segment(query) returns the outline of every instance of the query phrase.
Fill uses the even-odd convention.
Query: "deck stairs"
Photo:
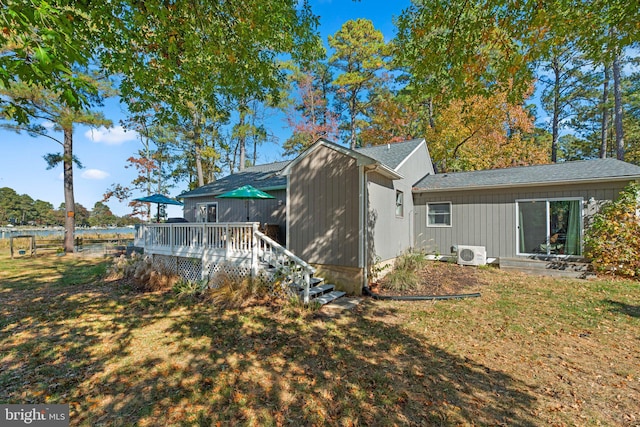
[[[533,275],[561,277],[582,278],[590,278],[594,275],[590,268],[590,263],[577,259],[567,259],[547,257],[530,257],[510,258],[500,257],[499,264],[500,269],[518,271]]]
[[[325,282],[324,278],[318,277],[310,277],[309,297],[309,301],[311,304],[315,303],[321,305],[325,305],[347,294],[342,291],[335,290],[335,285],[331,284]],[[304,297],[304,286],[291,279],[288,279],[281,285],[286,289],[288,294],[298,297],[302,300]],[[260,262],[262,270],[269,274],[275,274],[277,267],[267,262]]]

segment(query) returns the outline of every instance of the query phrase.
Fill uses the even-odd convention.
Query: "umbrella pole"
[[[247,200],[249,199],[245,200],[246,205],[247,217],[247,221],[248,223],[250,219],[249,208],[249,200]]]

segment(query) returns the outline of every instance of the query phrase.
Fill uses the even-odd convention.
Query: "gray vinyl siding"
[[[289,213],[290,217],[288,246],[295,254],[310,263],[351,267],[358,267],[359,229],[359,172],[355,159],[325,146],[321,146],[294,165],[289,176]]]
[[[286,223],[286,211],[285,207],[286,199],[286,190],[282,190],[266,191],[276,199],[252,200],[248,200],[249,208],[249,218],[251,222],[258,222],[261,224],[275,224],[279,226],[280,232],[279,240],[285,241]],[[184,218],[191,222],[195,222],[197,205],[201,203],[218,203],[218,222],[245,222],[247,219],[247,206],[245,200],[227,199],[218,199],[212,196],[205,196],[201,197],[190,197],[184,199]]]
[[[506,189],[497,189],[481,191],[453,191],[414,193],[415,213],[415,246],[430,253],[450,255],[452,245],[463,245],[486,246],[487,256],[491,258],[516,256],[516,200],[532,199],[583,198],[583,223],[587,223],[589,218],[604,201],[615,199],[627,182],[610,182],[593,184],[570,184],[559,186],[552,186]],[[427,227],[427,202],[451,202],[452,227]],[[589,202],[590,197],[594,199],[594,203]]]
[[[411,238],[407,220],[411,207],[411,187],[403,186],[398,181],[394,181],[377,173],[368,173],[368,227],[369,233],[367,237],[368,257],[368,262],[383,261],[394,258],[400,254],[410,246]],[[404,199],[404,215],[400,217],[396,216],[396,190],[403,191]]]
[[[413,222],[414,210],[412,192],[412,185],[428,173],[433,173],[430,157],[425,144],[421,144],[416,151],[401,164],[397,171],[404,178],[396,180],[392,180],[377,173],[368,173],[368,225],[369,233],[367,241],[369,263],[376,260],[383,261],[395,258],[412,247],[414,226]],[[404,215],[400,217],[396,216],[396,190],[402,191],[404,198]]]

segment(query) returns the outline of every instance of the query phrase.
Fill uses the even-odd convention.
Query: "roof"
[[[251,185],[262,191],[281,189],[286,189],[286,174],[290,168],[289,166],[320,145],[327,146],[359,159],[372,165],[380,165],[378,171],[395,179],[402,177],[395,171],[411,153],[425,140],[420,139],[363,148],[352,150],[324,139],[320,139],[296,159],[289,161],[283,161],[249,167],[243,170],[224,177],[191,191],[182,193],[177,197],[184,198],[210,196],[215,196],[245,185]]]
[[[466,190],[506,187],[517,185],[525,186],[532,185],[545,185],[618,180],[628,180],[640,178],[640,167],[635,165],[614,159],[613,158],[577,161],[552,164],[477,171],[438,174],[426,176],[413,186],[415,192],[429,191]]]
[[[290,174],[294,166],[303,159],[321,147],[326,147],[353,158],[357,160],[358,165],[375,170],[384,175],[392,179],[398,179],[402,178],[402,175],[398,174],[393,167],[391,167],[375,158],[368,155],[360,149],[353,150],[323,138],[320,138],[286,166],[281,173],[284,175]]]
[[[425,139],[415,139],[407,141],[360,148],[354,150],[360,153],[372,158],[390,168],[395,170]]]
[[[249,184],[262,191],[286,189],[286,177],[278,174],[283,168],[289,164],[289,161],[283,161],[266,164],[253,166],[233,174],[228,175],[213,182],[200,187],[191,191],[185,192],[177,197],[185,198],[207,196],[215,196],[242,186]]]

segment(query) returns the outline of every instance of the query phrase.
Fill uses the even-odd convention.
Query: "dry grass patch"
[[[44,286],[30,279],[4,274],[8,260],[0,258],[3,280],[0,295],[0,403],[71,403],[71,425],[502,425],[525,426],[550,425],[638,425],[640,330],[638,282],[553,280],[489,270],[475,271],[484,296],[479,299],[439,302],[389,302],[364,299],[356,309],[331,318],[319,312],[300,311],[295,318],[275,308],[257,306],[219,311],[209,303],[180,300],[171,293],[139,293],[118,282],[52,282]],[[68,278],[76,267],[68,257],[50,260]]]

